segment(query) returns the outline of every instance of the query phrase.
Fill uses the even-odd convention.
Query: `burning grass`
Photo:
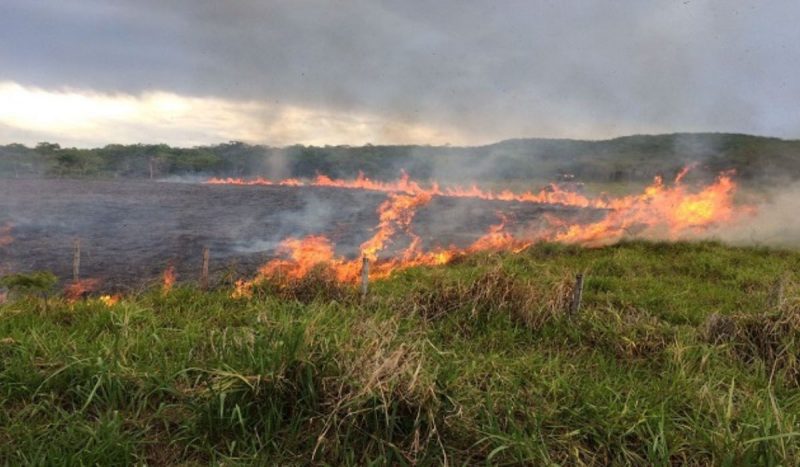
[[[307,304],[319,300],[346,303],[353,303],[357,296],[355,287],[349,283],[339,281],[330,266],[319,262],[302,275],[298,276],[292,275],[283,275],[279,270],[264,276],[251,285],[250,296],[256,295],[263,296],[276,296],[284,300],[292,300]]]
[[[486,251],[520,251],[537,242],[548,241],[586,245],[606,245],[625,238],[674,239],[697,238],[720,226],[727,226],[741,221],[754,212],[754,207],[733,203],[736,187],[732,172],[721,172],[713,183],[698,187],[684,185],[684,177],[692,167],[686,167],[669,186],[658,176],[641,194],[611,198],[603,196],[591,200],[580,193],[565,191],[555,184],[537,193],[489,192],[474,186],[468,189],[460,187],[441,188],[436,182],[425,183],[410,180],[406,174],[394,182],[372,181],[360,175],[356,180],[334,180],[322,175],[311,181],[294,180],[278,182],[261,179],[252,181],[211,179],[209,184],[315,186],[334,187],[341,189],[384,192],[388,198],[378,207],[378,222],[371,237],[360,245],[359,256],[352,259],[336,256],[334,244],[326,236],[312,235],[301,238],[285,238],[277,250],[285,257],[271,260],[262,266],[252,283],[275,275],[277,270],[289,277],[298,278],[306,274],[320,262],[326,263],[337,280],[344,282],[358,281],[361,269],[360,259],[365,258],[374,264],[369,271],[369,278],[384,278],[400,270],[423,265],[442,265],[465,254]],[[524,226],[522,234],[507,231],[508,216],[502,210],[497,213],[500,221],[467,247],[437,246],[426,251],[421,246],[424,240],[414,232],[413,223],[418,209],[430,203],[434,197],[449,197],[550,204],[578,208],[602,209],[605,217],[594,221],[565,219],[551,212],[542,216],[544,221]],[[408,245],[397,250],[396,240],[401,234]],[[242,287],[238,295],[250,294],[246,287]]]
[[[56,458],[68,463],[245,464],[395,464],[792,464],[800,453],[800,389],[797,384],[798,292],[788,285],[774,301],[776,278],[798,281],[799,253],[752,248],[731,248],[715,243],[662,243],[632,242],[597,249],[541,243],[517,253],[470,254],[447,266],[410,268],[372,283],[368,299],[360,299],[352,285],[341,285],[323,265],[291,280],[277,276],[252,288],[252,296],[231,299],[229,288],[204,292],[178,283],[166,294],[159,285],[138,295],[52,300],[47,310],[23,296],[0,306],[0,458],[11,464],[40,463]],[[575,316],[566,312],[576,272],[586,272],[583,307]]]

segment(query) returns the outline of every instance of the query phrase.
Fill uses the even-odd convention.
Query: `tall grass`
[[[775,280],[797,281],[800,254],[786,251],[728,247],[715,243],[657,243],[633,242],[594,250],[543,243],[518,254],[481,254],[446,267],[412,269],[372,285],[368,300],[321,277],[278,289],[265,284],[249,299],[232,299],[229,290],[202,292],[185,285],[166,295],[157,290],[129,297],[110,307],[95,298],[73,303],[57,300],[40,307],[37,298],[21,298],[0,306],[0,460],[5,464],[277,464],[591,464],[794,464],[800,453],[800,394],[797,359],[799,294],[790,286],[779,304],[772,299]],[[576,317],[565,313],[575,272],[587,271],[583,308]]]

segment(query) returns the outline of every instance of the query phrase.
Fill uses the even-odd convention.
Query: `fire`
[[[404,194],[390,193],[388,199],[378,207],[379,222],[375,235],[361,246],[361,256],[365,256],[368,260],[373,261],[377,259],[377,254],[387,246],[398,229],[403,231],[411,237],[411,246],[403,253],[407,255],[412,254],[421,240],[411,231],[411,224],[417,209],[430,202],[432,196],[424,192],[412,195]]]
[[[352,274],[357,274],[357,267],[352,272],[348,262],[335,256],[333,244],[326,238],[322,236],[309,236],[302,239],[290,238],[283,241],[278,248],[278,253],[287,255],[289,259],[279,259],[271,261],[260,268],[259,272],[260,276],[281,277],[288,279],[297,279],[303,277],[315,267],[320,264],[329,265],[336,273],[338,281],[350,281]]]
[[[107,307],[111,307],[115,306],[120,300],[122,298],[118,295],[102,295],[97,299]]]
[[[501,220],[500,224],[496,224],[489,227],[489,231],[473,243],[467,250],[469,252],[475,252],[487,250],[511,250],[517,252],[522,250],[531,244],[531,242],[527,242],[516,239],[509,233],[504,230],[508,221],[506,217],[503,213],[497,213]]]
[[[285,280],[302,278],[317,265],[325,264],[340,282],[356,282],[360,278],[361,258],[366,257],[370,261],[369,278],[374,279],[386,277],[395,271],[414,266],[444,264],[463,254],[491,250],[520,251],[537,241],[553,241],[594,245],[608,244],[629,236],[670,239],[692,238],[702,234],[715,226],[728,224],[741,219],[752,208],[734,205],[733,196],[736,189],[731,172],[721,173],[714,182],[699,189],[693,189],[683,183],[692,167],[688,166],[680,171],[669,187],[659,176],[641,194],[611,198],[604,195],[592,198],[580,193],[565,191],[555,184],[536,193],[492,192],[476,187],[441,187],[436,183],[423,184],[412,180],[404,172],[398,180],[390,182],[373,181],[361,174],[354,180],[340,180],[321,175],[310,181],[292,179],[276,182],[260,178],[251,180],[233,179],[211,179],[210,184],[317,186],[378,191],[387,193],[388,197],[378,208],[378,224],[372,237],[361,245],[359,255],[353,259],[337,256],[332,242],[324,236],[285,239],[277,251],[283,258],[275,259],[262,266],[256,279],[237,282],[234,297],[249,297],[253,284],[266,278]],[[417,210],[429,203],[434,196],[465,197],[493,200],[557,204],[605,210],[605,215],[600,221],[585,223],[564,220],[552,214],[545,216],[545,225],[523,230],[527,233],[518,237],[507,230],[509,219],[501,212],[498,224],[489,227],[488,232],[466,248],[436,247],[428,251],[421,250],[422,240],[413,232],[412,223]],[[407,247],[390,249],[399,234],[407,238]]]
[[[676,185],[682,183],[683,179],[688,175],[691,170],[695,168],[699,164],[695,163],[692,163],[682,168],[676,176],[675,181]]]
[[[167,294],[171,291],[176,281],[176,277],[174,265],[171,263],[169,263],[162,276],[162,293]]]
[[[604,201],[599,199],[593,200],[579,193],[564,190],[556,184],[552,184],[535,193],[530,191],[517,193],[507,190],[497,192],[482,189],[474,185],[467,187],[456,186],[442,187],[436,182],[426,184],[412,180],[406,172],[402,172],[401,177],[395,181],[385,182],[372,180],[361,173],[353,180],[334,179],[324,175],[318,175],[313,179],[305,181],[297,179],[287,179],[279,181],[274,181],[260,177],[252,179],[232,178],[212,178],[206,181],[207,184],[216,185],[269,186],[279,185],[284,186],[307,186],[374,191],[388,193],[401,193],[409,195],[421,195],[466,198],[475,198],[487,200],[512,201],[567,205],[579,207],[606,207]]]
[[[659,177],[640,195],[628,196],[610,201],[611,209],[603,220],[594,223],[565,225],[563,221],[549,217],[554,232],[543,235],[544,239],[557,241],[595,245],[611,243],[635,232],[637,237],[675,240],[683,238],[690,238],[706,231],[712,226],[729,223],[749,211],[748,207],[737,209],[733,203],[733,196],[736,188],[731,173],[723,173],[711,184],[696,192],[692,192],[681,182],[685,173],[681,172],[676,179],[676,183],[670,187],[665,186]]]
[[[234,290],[231,295],[232,298],[239,299],[244,298],[248,298],[252,297],[252,287],[255,281],[246,281],[240,279],[235,282],[234,286]]]
[[[327,237],[311,235],[301,239],[288,238],[279,245],[277,252],[288,258],[271,260],[259,269],[257,278],[252,281],[237,282],[233,297],[250,297],[253,283],[264,278],[274,278],[280,281],[302,278],[317,265],[324,264],[335,274],[337,280],[343,282],[354,282],[360,277],[362,256],[373,262],[378,259],[378,254],[388,247],[399,230],[409,237],[409,244],[396,258],[377,262],[370,272],[370,278],[386,277],[397,267],[425,264],[442,264],[450,259],[450,254],[440,251],[432,253],[420,253],[419,248],[421,240],[410,228],[417,209],[431,201],[430,194],[421,192],[416,194],[390,193],[388,199],[378,207],[379,223],[373,236],[361,245],[359,257],[351,260],[336,256],[334,246]]]
[[[99,279],[90,278],[86,279],[82,279],[71,283],[66,286],[64,292],[64,297],[70,302],[74,302],[84,297],[89,293],[97,289],[97,288],[100,283]]]

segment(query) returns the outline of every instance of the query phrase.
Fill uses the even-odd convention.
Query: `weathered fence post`
[[[77,283],[80,279],[80,263],[81,251],[80,238],[75,238],[73,245],[73,282]]]
[[[202,270],[201,274],[200,285],[201,289],[205,290],[208,288],[209,278],[209,266],[210,252],[208,247],[204,247],[202,255]]]
[[[572,316],[576,316],[580,309],[582,299],[582,295],[584,282],[584,273],[580,273],[576,275],[576,280],[573,291],[571,303],[570,302],[569,314]]]
[[[369,261],[367,257],[363,255],[362,259],[361,282],[361,292],[362,298],[366,297],[368,292],[369,270]]]

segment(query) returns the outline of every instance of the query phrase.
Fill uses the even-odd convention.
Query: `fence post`
[[[569,313],[571,316],[575,316],[579,313],[582,299],[582,295],[584,282],[584,273],[580,273],[576,275],[576,280],[573,291],[572,298],[570,305]]]
[[[208,247],[204,247],[202,255],[202,270],[201,274],[200,285],[201,289],[205,290],[208,288],[209,278],[209,266],[210,252]]]
[[[362,298],[366,298],[368,291],[369,267],[369,261],[367,257],[363,255],[362,259],[361,282],[361,292]]]
[[[80,263],[81,251],[80,238],[75,238],[73,245],[73,282],[77,283],[80,279]]]

